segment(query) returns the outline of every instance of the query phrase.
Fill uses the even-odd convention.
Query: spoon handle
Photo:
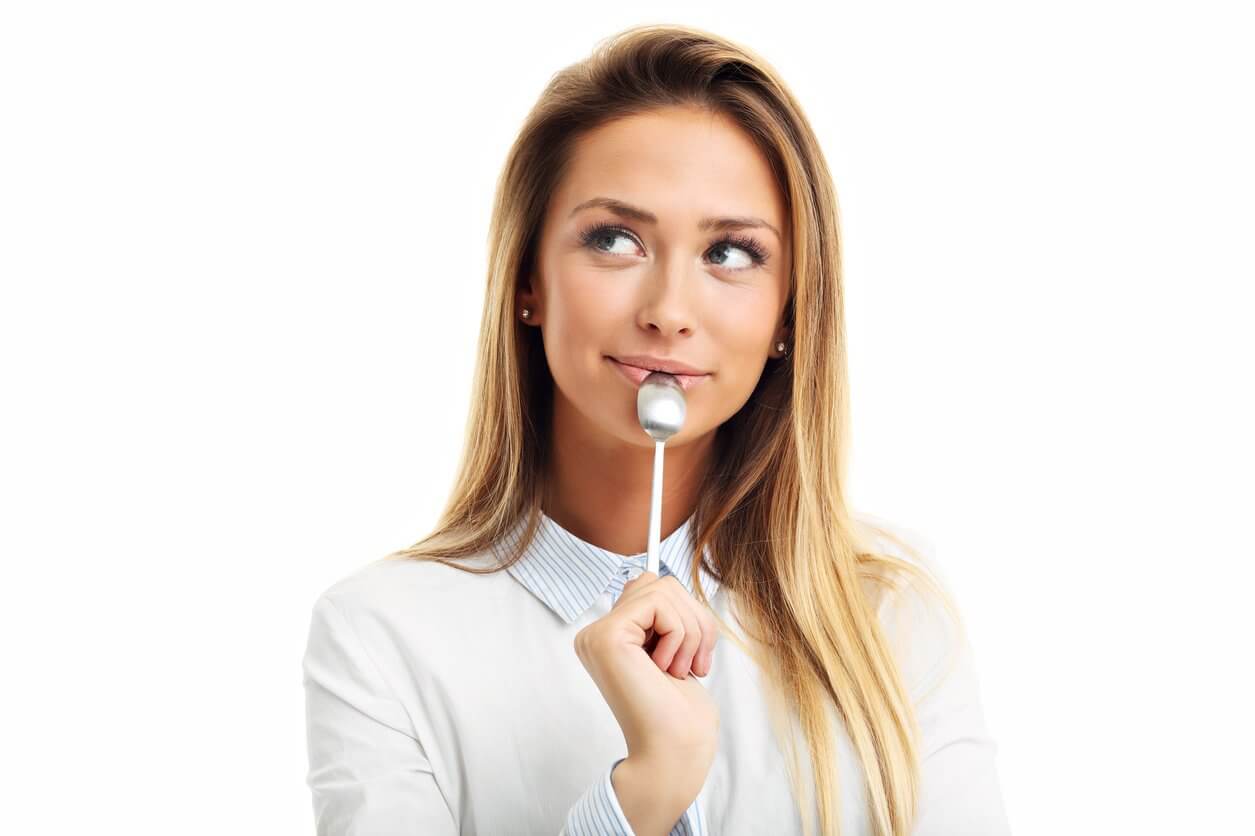
[[[664,450],[665,441],[656,441],[651,492],[648,544],[647,571],[659,575],[659,548],[661,521],[661,504],[663,480]]]

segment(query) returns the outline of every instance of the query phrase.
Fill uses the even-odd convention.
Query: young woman
[[[333,584],[316,602],[304,663],[311,786],[319,834],[382,834],[1003,834],[1008,830],[970,646],[942,575],[901,538],[846,507],[848,400],[837,202],[826,163],[799,105],[767,63],[742,47],[692,27],[644,26],[625,31],[553,78],[522,128],[499,181],[471,414],[459,477],[434,534]],[[636,415],[637,385],[650,368],[679,373],[688,409],[682,430],[666,443],[660,573],[644,572],[654,445]]]

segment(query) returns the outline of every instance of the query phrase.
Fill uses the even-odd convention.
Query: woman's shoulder
[[[892,578],[891,583],[869,583],[869,596],[883,634],[892,648],[915,696],[919,698],[946,678],[969,648],[961,613],[943,561],[934,543],[918,530],[865,513],[856,516],[865,548],[914,567],[917,572],[881,567],[878,578],[886,571]]]
[[[473,573],[459,567],[490,569],[497,563],[491,552],[485,551],[469,557],[448,561],[400,556],[394,553],[361,564],[326,587],[318,596],[318,601],[328,600],[340,610],[360,614],[376,614],[403,613],[409,617],[427,612],[437,615],[467,607],[476,597],[483,597],[493,585],[501,583],[503,572]]]
[[[873,588],[879,591],[873,597],[882,610],[903,601],[905,593],[929,594],[931,584],[935,584],[949,595],[951,590],[948,574],[935,545],[924,533],[903,524],[864,512],[854,514],[853,519],[860,549],[864,553],[865,569],[869,580],[886,581],[876,583]],[[886,592],[896,591],[897,594],[879,594],[880,589]],[[913,570],[904,569],[898,564],[908,564]],[[867,552],[875,559],[869,560]]]
[[[459,671],[470,650],[497,643],[507,621],[508,607],[502,606],[511,594],[506,573],[471,574],[454,566],[431,560],[389,556],[363,563],[325,588],[312,604],[303,666],[308,678],[337,682],[336,687],[351,688],[367,682],[373,694],[391,693],[411,705],[419,687],[444,671]],[[472,567],[491,568],[489,555],[480,553],[456,562]]]
[[[911,563],[936,576],[941,577],[941,569],[938,563],[935,545],[923,532],[895,521],[866,512],[857,512],[851,515],[861,544],[874,550]]]

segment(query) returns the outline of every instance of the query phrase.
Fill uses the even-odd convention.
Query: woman
[[[823,155],[796,101],[766,62],[742,47],[692,27],[644,26],[625,31],[552,79],[510,152],[495,198],[488,287],[465,450],[454,492],[432,535],[341,580],[316,602],[305,660],[311,789],[322,834],[712,833],[999,834],[1007,832],[990,737],[985,729],[970,646],[941,576],[898,537],[849,511],[844,498],[848,408],[837,203]],[[644,571],[654,441],[639,426],[634,405],[644,368],[680,373],[688,409],[683,429],[666,443],[660,576]]]

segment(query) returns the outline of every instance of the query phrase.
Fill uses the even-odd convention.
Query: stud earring
[[[526,319],[530,318],[531,312],[529,308],[523,308],[521,312],[523,318]]]
[[[776,346],[776,350],[781,353],[785,353],[786,347],[786,343],[782,342],[777,342]]]

